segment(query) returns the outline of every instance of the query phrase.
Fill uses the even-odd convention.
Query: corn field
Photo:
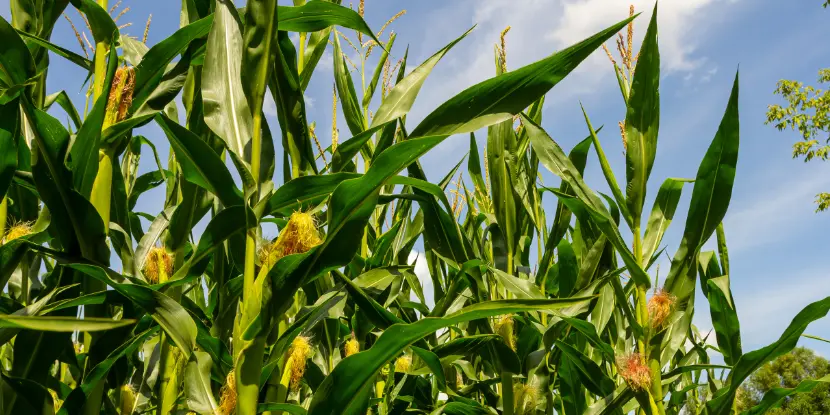
[[[242,9],[231,0],[182,0],[180,29],[154,45],[119,33],[118,6],[105,0],[11,0],[11,23],[0,17],[0,260],[0,413],[5,414],[119,415],[390,414],[734,414],[739,387],[757,368],[794,348],[808,324],[828,314],[830,298],[806,306],[774,343],[756,351],[742,351],[739,318],[732,299],[724,218],[731,197],[739,150],[739,76],[712,106],[723,108],[723,117],[700,127],[715,133],[698,170],[683,178],[650,178],[658,146],[661,77],[656,4],[639,52],[632,49],[634,10],[592,36],[527,66],[508,70],[504,34],[494,53],[493,77],[448,98],[416,124],[406,118],[431,70],[454,48],[463,48],[465,32],[414,68],[391,28],[369,28],[362,1],[356,10],[334,1],[294,0],[294,6],[279,6],[276,0],[249,0]],[[626,111],[619,130],[625,145],[625,174],[613,171],[585,107],[585,139],[566,151],[541,126],[545,95],[600,47],[609,55]],[[341,115],[348,127],[325,148],[307,115],[304,91],[326,51],[333,58],[334,120]],[[438,183],[429,182],[419,159],[445,140],[469,140],[469,154]],[[46,91],[50,60],[79,66],[89,74],[84,84]],[[692,192],[681,242],[673,253],[662,241],[684,192]],[[774,389],[748,414],[761,414],[825,378],[790,389]],[[133,131],[150,123],[160,126],[171,150],[166,165],[158,157],[155,143]],[[421,242],[435,305],[430,307],[410,257]],[[599,163],[612,195],[594,192],[581,177],[588,163]],[[76,16],[78,41],[50,39],[60,16]],[[142,192],[163,188],[164,202],[147,213],[135,209]],[[691,324],[694,312],[711,314],[714,340]],[[276,103],[279,125],[268,125],[262,109],[267,95]],[[77,109],[65,91],[86,91],[87,105]],[[673,258],[662,280],[653,265],[661,255]],[[546,170],[562,180],[557,187],[544,186],[538,178]],[[156,170],[139,172],[140,157],[155,158]],[[710,309],[694,310],[694,296],[702,290]],[[664,180],[656,195],[646,195],[648,180]],[[702,246],[714,237],[717,250],[705,251]],[[208,221],[203,232],[193,231],[199,221]],[[269,237],[263,225],[279,230]]]

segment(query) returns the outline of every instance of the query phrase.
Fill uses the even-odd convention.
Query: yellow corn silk
[[[514,321],[512,315],[504,315],[499,317],[496,323],[494,328],[496,333],[500,335],[508,346],[515,351],[516,348],[514,330]]]
[[[638,353],[632,353],[632,354],[621,356],[617,358],[617,365],[620,376],[626,381],[631,388],[636,391],[645,390],[651,385],[651,372],[643,356]]]
[[[360,351],[360,347],[359,343],[356,339],[354,333],[352,333],[349,339],[345,342],[344,347],[344,354],[346,358],[357,353]]]
[[[174,269],[172,257],[163,247],[153,247],[147,255],[142,271],[142,272],[149,283],[154,284],[166,282],[173,274]]]
[[[323,242],[322,241],[312,215],[304,212],[295,212],[290,217],[288,222],[274,243],[266,244],[259,250],[259,259],[263,269],[270,270],[276,263],[280,259],[285,256],[293,254],[304,253]]]
[[[10,227],[6,233],[3,238],[2,243],[8,243],[13,240],[32,234],[32,224],[29,222],[18,222]]]
[[[404,373],[408,372],[412,365],[412,356],[407,354],[396,359],[395,364],[395,371],[397,372]]]
[[[118,68],[112,82],[108,98],[103,127],[106,128],[120,121],[126,119],[128,111],[132,103],[135,80],[135,70],[127,66]]]
[[[237,397],[236,386],[235,370],[231,370],[227,375],[225,384],[220,388],[220,399],[219,410],[222,415],[229,415],[233,414],[236,408]]]
[[[298,336],[292,342],[292,344],[288,352],[288,362],[287,366],[290,367],[290,388],[294,391],[298,390],[306,369],[307,361],[314,354],[308,337]]]
[[[650,321],[653,328],[662,328],[666,323],[673,310],[676,299],[673,295],[662,289],[656,291],[654,295],[649,300],[647,306]]]

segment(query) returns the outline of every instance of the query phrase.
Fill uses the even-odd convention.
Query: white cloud
[[[828,271],[822,268],[817,268],[804,271],[794,275],[764,276],[755,274],[754,278],[766,281],[779,281],[779,283],[766,285],[762,288],[750,293],[742,295],[734,293],[736,305],[741,324],[742,339],[748,350],[763,346],[776,340],[797,314],[810,303],[824,298],[830,295],[830,281]],[[825,333],[830,325],[826,318],[813,323],[808,329],[806,333]]]
[[[804,231],[815,218],[813,212],[814,206],[811,202],[815,194],[830,188],[830,178],[823,174],[812,174],[812,169],[799,169],[795,171],[775,175],[780,177],[776,184],[764,186],[760,183],[751,188],[760,189],[754,196],[739,199],[736,205],[731,207],[724,221],[728,236],[729,249],[733,252],[741,251],[771,243],[784,240],[788,236]]]
[[[616,0],[526,0],[519,3],[496,0],[476,1],[470,24],[478,24],[471,41],[467,40],[457,47],[463,51],[453,51],[451,55],[465,62],[464,68],[456,73],[454,82],[447,82],[442,91],[468,86],[494,75],[493,46],[498,40],[499,32],[508,25],[512,28],[507,37],[508,66],[514,69],[547,56],[556,50],[573,44],[625,18],[628,14],[627,3]],[[679,1],[661,2],[658,11],[661,58],[664,70],[687,72],[699,68],[707,58],[696,52],[706,21],[702,12],[706,7],[724,0],[687,0]],[[576,71],[593,79],[612,74],[603,51],[598,51]],[[654,3],[653,0],[632,0],[636,11],[645,13],[635,21],[635,38],[638,42],[645,33]],[[455,10],[451,10],[450,14],[459,17],[469,12],[471,3],[454,3]],[[456,35],[458,24],[442,26],[453,29],[437,31],[448,41]],[[586,90],[594,89],[595,85],[589,83],[583,86]],[[432,34],[430,40],[436,39],[437,34]]]
[[[628,16],[628,3],[617,0],[524,0],[516,3],[499,0],[468,1],[446,2],[447,6],[436,10],[427,17],[432,29],[425,33],[418,48],[411,50],[409,67],[413,68],[427,57],[462,33],[467,25],[476,25],[475,30],[444,57],[424,86],[409,116],[408,124],[414,126],[431,110],[464,89],[495,75],[494,58],[494,46],[499,40],[499,33],[508,25],[512,27],[507,36],[507,57],[508,69],[515,69],[542,59],[623,19]],[[697,44],[702,44],[707,22],[705,10],[726,0],[661,1],[659,10],[661,55],[665,75],[676,73],[682,76],[697,70],[706,62],[706,57],[696,51]],[[576,98],[585,100],[608,93],[607,88],[617,88],[616,82],[611,82],[613,71],[604,52],[599,49],[584,62],[547,98],[546,107],[551,108],[563,103],[573,104]],[[458,160],[453,156],[466,150],[467,140],[453,138],[443,143],[427,157],[427,162],[440,164],[453,163]],[[638,42],[645,34],[654,0],[634,0],[635,10],[645,12],[635,22],[635,38]]]
[[[410,265],[415,265],[415,273],[421,283],[423,289],[426,305],[431,308],[434,306],[434,298],[433,283],[430,276],[424,252],[412,251],[409,255],[408,261]],[[411,300],[418,301],[414,293],[411,296]]]
[[[271,94],[267,93],[264,98],[263,107],[263,111],[267,116],[277,117],[277,107],[275,103]]]

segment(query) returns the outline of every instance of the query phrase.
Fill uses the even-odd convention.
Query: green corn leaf
[[[206,227],[200,238],[199,242],[195,251],[188,261],[187,266],[195,266],[223,243],[234,235],[239,233],[243,233],[257,224],[254,214],[250,209],[243,205],[237,205],[225,208],[213,217]],[[185,274],[190,275],[199,274],[195,271],[201,271],[201,269],[190,270],[183,267],[182,270],[177,271],[175,277],[180,278],[184,278]]]
[[[518,225],[519,221],[516,196],[514,189],[515,170],[509,160],[514,152],[516,145],[516,138],[511,119],[489,127],[487,140],[486,155],[489,167],[489,176],[491,188],[493,210],[501,236],[504,240],[506,251],[506,261],[496,265],[503,267],[503,271],[513,275],[515,269],[514,256],[517,250],[518,236]]]
[[[394,126],[394,120],[381,124],[373,123],[372,127],[339,144],[334,152],[329,170],[332,172],[340,172],[357,154],[366,144],[377,131],[388,126]]]
[[[241,205],[243,203],[241,195],[229,171],[219,156],[211,147],[200,138],[182,126],[171,120],[164,115],[160,114],[155,118],[164,131],[181,166],[185,179],[213,193],[227,206]]]
[[[775,388],[771,389],[765,393],[760,403],[744,413],[747,415],[760,415],[766,413],[770,410],[779,407],[787,398],[800,393],[809,393],[819,385],[830,383],[830,375],[817,379],[807,379],[802,381],[794,388]]]
[[[171,35],[148,50],[143,56],[140,62],[135,67],[135,83],[134,96],[129,113],[136,114],[162,82],[164,76],[171,61],[178,55],[183,53],[191,43],[208,35],[214,20],[213,15],[194,22],[178,30]]]
[[[659,94],[660,68],[660,59],[657,36],[657,4],[655,4],[653,12],[638,58],[630,90],[625,121],[626,155],[626,203],[635,228],[639,228],[646,191],[647,182],[655,159],[658,138],[660,103]]]
[[[725,215],[731,197],[739,149],[738,78],[737,72],[725,113],[717,132],[699,167],[694,186],[684,233],[680,245],[672,261],[672,266],[664,287],[676,297],[681,308],[688,300],[694,290],[695,282],[695,261],[699,250],[712,234]]]
[[[297,58],[293,43],[289,38],[287,32],[280,31],[278,37],[279,43],[275,46],[276,50],[275,69],[269,80],[270,87],[277,109],[282,135],[282,141],[291,158],[292,177],[297,177],[308,174],[316,174],[317,170],[314,153],[312,147],[312,141],[306,119],[306,106],[297,71]]]
[[[34,108],[28,100],[24,100],[23,107],[25,115],[32,121],[32,134],[37,145],[38,157],[33,157],[32,171],[36,186],[45,205],[49,208],[52,223],[56,225],[50,229],[60,241],[62,246],[72,252],[77,249],[84,257],[105,264],[109,262],[109,249],[106,244],[106,235],[103,221],[93,205],[85,198],[71,187],[72,174],[64,163],[70,140],[69,135],[60,122],[44,112]]]
[[[84,69],[88,71],[92,69],[92,61],[69,50],[61,47],[52,43],[47,40],[38,37],[21,30],[17,30],[18,34],[30,42],[45,48],[59,56],[64,58]]]
[[[565,235],[571,223],[572,213],[563,202],[557,201],[557,205],[552,227],[546,241],[543,255],[539,265],[539,275],[546,275],[551,264],[554,249]],[[572,148],[568,156],[569,159],[581,176],[587,163],[587,156],[592,142],[590,136],[580,142]],[[562,193],[573,194],[567,181],[563,181],[559,189]],[[548,190],[544,188],[540,190]]]
[[[617,204],[621,209],[626,222],[632,230],[634,228],[634,224],[632,216],[628,208],[625,197],[620,189],[615,176],[611,168],[597,135],[598,131],[594,130],[586,111],[583,106],[582,110],[597,156],[599,160],[601,169],[612,192]]]
[[[281,403],[260,403],[256,412],[261,413],[268,411],[273,411],[279,413],[279,411],[293,415],[306,415],[307,413],[306,409],[298,405],[293,404]]]
[[[426,60],[401,80],[391,89],[373,117],[371,126],[374,127],[404,116],[409,112],[423,84],[433,69],[441,59],[448,51],[470,33],[473,29],[472,27],[459,37]]]
[[[274,59],[275,51],[278,46],[276,40],[277,8],[277,0],[252,0],[246,3],[244,42],[244,47],[242,53],[242,66],[241,70],[242,84],[245,89],[248,99],[248,105],[254,113],[261,111],[265,94],[265,91]]]
[[[536,285],[532,281],[513,276],[506,273],[493,267],[488,267],[496,279],[504,288],[520,299],[543,299],[545,297]]]
[[[577,44],[567,48],[547,58],[497,77],[484,81],[465,90],[440,106],[426,117],[409,135],[413,137],[433,135],[448,135],[469,132],[510,119],[545,94],[568,74],[604,42],[628,23],[633,17],[614,25]]]
[[[82,122],[79,114],[77,110],[67,94],[64,90],[46,96],[44,100],[44,109],[48,111],[51,106],[56,103],[63,109],[70,118],[75,126],[76,130],[80,128]]]
[[[707,280],[708,290],[707,296],[709,301],[712,323],[716,333],[717,342],[725,363],[728,365],[734,365],[742,355],[740,331],[740,326],[735,305],[733,300],[728,276],[722,276]]]
[[[412,349],[413,353],[419,357],[434,375],[439,390],[446,391],[446,381],[443,368],[441,362],[436,354],[429,350],[428,350],[413,346]]]
[[[622,238],[618,228],[607,209],[597,196],[584,182],[579,172],[555,141],[540,127],[526,117],[522,116],[523,123],[528,134],[532,145],[542,164],[568,184],[576,197],[569,196],[557,191],[553,191],[566,206],[579,218],[583,220],[592,220],[608,239],[611,244],[617,249],[637,284],[646,288],[651,286],[650,278],[636,261],[633,255]]]
[[[374,95],[385,64],[389,56],[389,52],[393,46],[396,38],[396,33],[392,32],[388,41],[385,45],[381,44],[380,46],[384,48],[379,58],[369,84],[363,92],[362,104],[364,108],[368,108]]]
[[[2,17],[0,17],[0,35],[5,40],[0,48],[0,65],[4,71],[0,77],[0,85],[5,84],[4,87],[9,88],[20,86],[21,87],[28,82],[28,80],[35,76],[36,68],[30,52],[28,48],[12,26]]]
[[[70,267],[105,283],[132,301],[152,317],[170,337],[183,354],[188,359],[196,344],[197,328],[189,314],[179,303],[166,295],[147,287],[133,284],[121,284],[114,281],[110,278],[107,271],[97,266],[81,264],[69,264]]]
[[[355,88],[349,68],[342,51],[339,37],[335,30],[334,43],[333,59],[335,83],[337,91],[343,111],[343,114],[352,135],[357,135],[367,129],[366,121],[356,94]]]
[[[274,194],[269,198],[263,214],[283,216],[289,216],[294,210],[303,210],[319,203],[329,196],[339,184],[347,180],[358,178],[361,174],[353,173],[336,173],[317,176],[305,176],[293,179],[278,188]]]
[[[5,104],[0,104],[0,202],[4,199],[12,182],[15,172],[18,167],[18,152],[17,148],[20,131],[20,117],[19,100],[15,99]]]
[[[314,32],[323,30],[331,26],[339,26],[355,30],[367,35],[379,45],[383,45],[375,36],[375,35],[360,15],[355,11],[332,2],[318,1],[310,1],[298,7],[279,6],[278,12],[279,16],[279,30],[283,31],[304,32]]]
[[[92,317],[81,319],[71,317],[53,316],[26,316],[4,315],[0,317],[0,327],[5,328],[15,328],[51,332],[73,332],[77,331],[88,332],[109,330],[134,324],[135,320],[126,319],[120,320],[114,320],[107,318],[92,318]]]
[[[500,335],[494,334],[480,334],[476,335],[470,335],[454,339],[436,346],[432,348],[432,352],[441,358],[453,356],[465,356],[475,354],[478,350],[492,342],[504,342],[504,340]]]
[[[682,189],[684,184],[693,180],[686,179],[668,178],[663,183],[658,191],[653,207],[646,226],[642,247],[643,251],[644,264],[649,261],[657,250],[662,240],[664,234],[671,222],[675,213],[681,195]]]
[[[606,396],[614,392],[614,383],[593,360],[572,346],[566,343],[557,340],[554,344],[570,361],[582,382],[588,391],[599,396]]]
[[[792,350],[797,344],[799,338],[810,323],[826,316],[830,308],[830,297],[823,299],[810,304],[797,314],[778,340],[763,348],[742,355],[735,364],[723,388],[716,393],[713,399],[706,403],[706,407],[711,415],[725,415],[731,413],[736,392],[743,382],[754,372],[763,365]]]
[[[331,26],[326,28],[312,33],[308,36],[308,43],[306,47],[304,56],[302,57],[303,63],[302,71],[300,73],[300,84],[303,91],[306,90],[316,67],[328,46],[328,43],[332,30]]]
[[[361,312],[366,314],[369,320],[376,326],[381,329],[385,329],[395,324],[404,323],[403,321],[367,295],[364,291],[353,282],[340,273],[335,271],[334,274],[340,282],[344,284],[350,296],[360,308]]]
[[[250,149],[247,149],[252,136],[253,127],[252,112],[244,92],[241,75],[244,45],[237,12],[231,0],[218,0],[212,26],[208,35],[205,62],[202,71],[202,94],[204,109],[204,121],[226,144],[230,152],[234,153],[238,160],[248,160]]]
[[[107,43],[114,37],[119,37],[118,27],[106,10],[93,0],[70,0],[73,6],[77,8],[80,12],[84,14],[89,22],[91,32],[96,43]]]
[[[104,381],[115,364],[126,355],[131,355],[137,351],[149,338],[158,332],[158,327],[153,327],[128,339],[128,341],[116,348],[103,360],[94,366],[91,370],[84,378],[82,383],[69,394],[62,405],[58,415],[70,415],[80,413],[85,403],[88,396],[97,388],[101,381]]]
[[[361,413],[367,408],[362,408],[361,398],[382,366],[389,362],[405,348],[425,336],[441,328],[467,321],[523,311],[559,309],[581,303],[589,299],[583,298],[570,298],[568,299],[533,300],[504,300],[484,302],[472,305],[445,317],[423,319],[411,324],[400,324],[389,327],[378,339],[371,349],[351,356],[341,361],[319,387],[313,398],[309,411],[311,415],[334,414],[352,414]]]
[[[184,386],[187,403],[188,408],[198,413],[202,413],[215,414],[221,411],[212,391],[210,374],[213,363],[212,359],[207,353],[200,351],[194,351],[186,366],[184,376]]]

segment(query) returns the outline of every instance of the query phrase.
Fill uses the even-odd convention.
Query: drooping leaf
[[[396,356],[406,347],[423,337],[441,328],[466,321],[522,311],[562,308],[587,301],[583,298],[535,300],[504,300],[485,302],[472,305],[445,317],[423,319],[411,324],[400,324],[389,327],[378,339],[371,349],[351,356],[341,361],[318,388],[313,398],[309,411],[311,415],[336,414],[354,414],[363,412],[361,398],[382,366]]]
[[[629,18],[606,29],[581,42],[556,53],[547,58],[497,77],[490,79],[468,88],[443,104],[427,116],[409,135],[413,137],[433,135],[448,135],[469,132],[510,119],[542,96],[567,75],[605,41],[621,29],[633,18]]]
[[[166,134],[181,166],[185,179],[213,193],[227,206],[242,205],[242,197],[232,178],[230,172],[220,158],[207,143],[190,131],[160,113],[156,119]]]
[[[798,340],[809,324],[818,319],[825,317],[830,309],[830,297],[823,299],[810,304],[797,314],[778,340],[763,348],[742,355],[735,364],[724,385],[706,405],[706,407],[711,415],[725,415],[731,413],[736,392],[741,385],[752,373],[763,365],[792,350],[797,344]]]
[[[729,276],[719,276],[721,277],[712,278],[707,281],[708,288],[707,295],[709,301],[712,320],[712,324],[715,330],[719,348],[727,365],[734,365],[736,361],[740,358],[742,351],[739,321],[729,282]]]
[[[389,92],[376,112],[372,120],[371,127],[375,127],[404,116],[409,112],[423,84],[433,69],[441,59],[448,51],[470,33],[473,29],[471,28],[464,33],[459,37],[426,60],[395,85]]]
[[[368,36],[378,44],[382,44],[371,29],[357,12],[351,9],[332,2],[312,1],[298,7],[279,6],[278,12],[279,16],[279,30],[299,32],[316,32],[335,25],[355,30]]]

